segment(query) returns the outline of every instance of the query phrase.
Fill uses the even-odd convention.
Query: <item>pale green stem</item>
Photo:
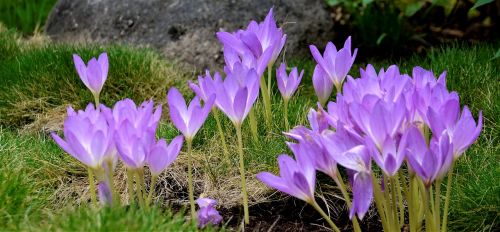
[[[350,211],[351,207],[351,202],[350,197],[345,187],[345,185],[341,176],[339,172],[337,170],[336,172],[336,176],[333,178],[337,185],[338,185],[343,196]],[[354,230],[356,232],[361,232],[361,231],[357,217],[353,217],[352,221]]]
[[[256,116],[255,115],[253,107],[249,112],[249,119],[250,127],[252,135],[253,140],[257,145],[258,143],[258,132]]]
[[[378,179],[376,178],[374,173],[372,171],[372,186],[373,184],[375,202],[377,210],[381,219],[382,224],[384,232],[385,231],[390,231],[390,228],[388,227],[388,223],[386,215],[384,208],[384,197],[381,191],[380,185],[378,183]]]
[[[316,202],[316,201],[313,200],[312,202],[309,202],[320,214],[327,222],[330,226],[335,232],[341,232],[335,224],[321,208]]]
[[[187,147],[188,159],[188,183],[189,197],[190,205],[191,219],[192,221],[196,220],[196,212],[194,198],[194,190],[192,172],[192,153],[191,155],[192,149],[192,139],[190,138],[186,138]]]
[[[264,77],[263,75],[260,79],[260,86],[261,94],[263,99],[264,107],[264,112],[265,120],[268,131],[271,131],[271,122],[272,118],[271,113],[271,103],[269,93],[267,90],[266,82]]]
[[[446,194],[444,208],[443,214],[442,225],[441,227],[443,232],[446,232],[447,230],[447,224],[448,214],[449,204],[451,193],[452,182],[453,172],[453,167],[454,165],[452,164],[449,171],[448,176],[447,184],[446,189]]]
[[[288,98],[284,98],[284,117],[285,127],[286,131],[289,131],[290,130],[288,118],[288,106],[289,100]]]
[[[153,194],[155,191],[155,187],[157,180],[158,176],[154,175],[153,174],[152,179],[150,184],[150,188],[147,199],[146,204],[147,205],[149,206],[151,203]]]
[[[385,175],[384,182],[385,186],[384,193],[385,206],[387,221],[388,219],[388,224],[390,227],[390,231],[394,231],[395,230],[394,225],[394,216],[392,208],[391,199],[390,192],[391,194],[390,184],[390,180]]]
[[[96,110],[98,108],[100,101],[99,102],[100,98],[99,100],[99,94],[93,94],[95,103]]]
[[[433,218],[431,210],[430,199],[431,198],[429,189],[427,187],[425,191],[422,191],[424,200],[424,206],[426,209],[425,216],[426,224],[426,230],[427,232],[431,231],[430,232],[434,231],[435,226],[434,228]]]
[[[143,188],[141,179],[141,175],[139,169],[137,169],[135,170],[136,186],[136,190],[137,196],[139,203],[140,207],[143,208],[144,208],[145,205],[144,202]]]
[[[396,230],[400,230],[400,223],[398,215],[398,211],[397,196],[396,197],[397,192],[396,188],[399,188],[399,186],[400,185],[396,186],[396,182],[394,178],[395,177],[390,177],[391,195],[392,203],[392,207],[394,218],[394,227]]]
[[[135,197],[133,183],[133,179],[134,175],[132,170],[128,168],[127,169],[127,188],[129,196],[129,204],[132,205],[135,203]]]
[[[229,165],[230,163],[229,153],[226,142],[224,133],[221,122],[219,116],[218,111],[216,108],[212,108],[212,112],[216,121],[217,126],[219,133],[219,134],[223,148],[223,150],[227,164]]]
[[[94,207],[96,207],[98,206],[97,203],[96,191],[94,175],[93,170],[90,168],[88,168],[88,172],[89,184],[90,190],[89,188],[90,193],[91,201]]]
[[[435,183],[435,191],[434,210],[434,218],[436,229],[436,231],[440,231],[440,218],[441,220],[440,213],[440,192],[442,180],[437,180]]]
[[[409,184],[409,188],[407,194],[408,207],[409,215],[410,232],[415,232],[417,231],[416,226],[417,221],[415,219],[416,216],[414,202],[414,182],[415,176],[413,175],[411,176],[410,177]]]
[[[249,224],[249,215],[248,202],[248,198],[246,186],[246,177],[244,163],[243,145],[242,138],[241,128],[241,124],[235,124],[237,135],[238,143],[239,161],[240,171],[242,190],[243,197],[244,217],[245,224]]]
[[[271,96],[271,84],[272,74],[273,68],[272,70],[273,64],[271,64],[273,63],[269,64],[267,68],[268,70],[268,75],[267,90],[269,96]]]
[[[405,217],[404,212],[405,214],[405,210],[403,202],[403,195],[401,191],[401,185],[399,175],[398,175],[396,176],[395,177],[395,186],[397,189],[397,194],[399,206],[399,214],[400,218],[399,221],[399,227],[401,228],[403,226]],[[403,181],[403,188],[405,188],[404,178]]]

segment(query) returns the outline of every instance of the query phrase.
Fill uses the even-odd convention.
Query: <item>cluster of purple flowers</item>
[[[348,206],[355,231],[360,231],[357,218],[363,219],[374,198],[385,231],[399,231],[404,220],[403,194],[406,198],[410,215],[410,230],[415,231],[420,220],[417,214],[424,208],[418,206],[420,191],[427,203],[430,189],[435,184],[437,199],[441,182],[452,168],[454,163],[478,137],[482,128],[482,116],[480,112],[477,124],[467,106],[461,109],[458,94],[446,88],[446,72],[436,78],[432,72],[416,66],[411,75],[401,73],[395,65],[377,72],[372,65],[360,70],[360,78],[354,78],[348,75],[358,50],[351,51],[350,36],[339,50],[329,41],[323,54],[312,44],[310,50],[317,63],[312,78],[318,101],[318,110],[311,109],[308,114],[309,126],[298,126],[284,134],[294,141],[287,143],[296,159],[285,154],[278,156],[279,176],[268,172],[258,173],[257,178],[269,186],[303,200],[315,207],[335,231],[339,230],[315,201],[316,170],[331,177],[339,187]],[[53,132],[52,137],[63,149],[88,167],[92,192],[94,188],[94,174],[99,183],[98,187],[100,199],[109,205],[118,199],[113,186],[113,171],[119,158],[126,165],[128,177],[128,190],[132,201],[134,197],[133,178],[136,183],[135,192],[140,205],[149,206],[156,179],[160,173],[177,158],[185,138],[187,145],[190,207],[192,219],[197,217],[200,228],[210,223],[217,224],[223,219],[215,209],[216,200],[205,198],[196,200],[200,208],[196,216],[192,175],[191,147],[193,139],[211,112],[215,117],[226,157],[229,162],[224,133],[217,112],[222,111],[236,128],[245,223],[249,223],[248,202],[241,127],[248,115],[253,133],[257,133],[255,118],[252,108],[261,92],[267,123],[270,117],[271,75],[274,71],[273,66],[285,44],[286,36],[277,26],[271,9],[262,23],[252,21],[245,30],[239,30],[233,33],[220,32],[216,35],[223,45],[225,62],[224,75],[208,71],[198,78],[198,83],[188,82],[196,96],[188,103],[176,88],[168,90],[167,99],[172,124],[183,134],[176,137],[168,144],[165,139],[156,139],[156,132],[162,111],[161,105],[154,107],[153,101],[145,101],[138,107],[130,98],[117,102],[112,109],[99,103],[99,96],[108,73],[108,59],[105,52],[98,59],[92,58],[87,65],[75,54],[74,60],[77,71],[85,85],[91,90],[96,102],[77,112],[70,107],[64,125],[64,140]],[[297,90],[304,72],[293,67],[288,74],[285,62],[276,69],[277,87],[283,98],[285,127],[289,129],[287,112],[288,102]],[[440,202],[436,200],[432,213],[426,213],[430,227],[440,229]],[[153,177],[149,197],[145,197],[143,168],[148,165]],[[337,165],[345,168],[352,191],[352,202]],[[334,86],[336,90],[335,100],[329,102]],[[446,228],[446,203],[442,228]],[[372,159],[381,172],[377,177],[377,169],[372,167]],[[266,68],[268,72],[267,84],[264,76]],[[408,186],[405,174],[408,172],[409,182]],[[396,217],[399,208],[401,218]],[[401,185],[405,192],[401,195]]]

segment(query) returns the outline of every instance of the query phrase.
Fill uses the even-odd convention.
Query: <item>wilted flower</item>
[[[232,73],[228,75],[222,84],[217,87],[217,99],[216,103],[219,109],[225,113],[234,124],[241,124],[244,120],[250,111],[259,94],[259,77],[254,69],[248,69],[237,63]]]
[[[177,158],[182,147],[183,141],[183,136],[179,135],[173,139],[169,145],[164,139],[160,139],[156,144],[152,146],[150,153],[147,156],[147,162],[150,168],[152,176],[157,176],[168,166]]]
[[[206,225],[210,224],[215,225],[219,224],[222,221],[222,217],[219,213],[215,208],[217,201],[209,198],[200,198],[196,200],[197,203],[200,208],[197,214],[198,220],[198,227],[203,229]]]
[[[197,96],[194,97],[188,107],[180,92],[173,86],[168,92],[167,99],[170,111],[170,115],[172,122],[177,129],[182,132],[186,139],[192,139],[203,124],[208,116],[213,105],[215,100],[215,95],[212,94],[202,107],[200,102],[200,98]]]
[[[341,90],[342,83],[346,77],[353,63],[357,53],[357,49],[355,49],[353,54],[351,54],[351,37],[348,37],[344,44],[344,47],[338,51],[335,46],[332,42],[328,42],[323,55],[319,51],[314,45],[310,45],[310,49],[313,56],[316,61],[321,68],[327,75],[331,81],[336,87],[338,92],[342,91]]]
[[[89,103],[84,111],[75,112],[72,107],[68,107],[67,112],[67,117],[64,122],[64,133],[65,141],[55,133],[51,133],[52,137],[61,148],[69,154],[87,166],[93,169],[100,169],[106,159],[112,159],[115,153],[115,148],[113,140],[114,137],[113,128],[109,126],[106,119],[99,109],[95,109],[93,104]]]
[[[74,64],[80,78],[88,89],[93,93],[94,97],[98,98],[104,84],[107,78],[109,65],[108,62],[108,57],[106,53],[101,53],[98,59],[92,58],[86,66],[84,62],[81,57],[76,54],[73,55]]]
[[[277,68],[276,75],[278,88],[283,98],[287,100],[290,99],[297,89],[299,84],[300,84],[304,71],[302,70],[300,74],[299,76],[299,74],[296,67],[293,68],[289,75],[287,75],[286,70],[286,66],[283,62],[278,69]]]

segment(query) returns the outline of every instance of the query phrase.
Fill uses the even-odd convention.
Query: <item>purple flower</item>
[[[299,75],[296,67],[293,68],[289,75],[287,75],[286,70],[286,66],[283,62],[278,69],[277,68],[276,75],[278,88],[283,98],[289,100],[293,94],[294,94],[297,89],[299,84],[300,84],[303,74],[303,69]]]
[[[84,62],[81,57],[76,54],[73,55],[74,64],[77,71],[81,79],[87,88],[92,92],[94,96],[98,96],[100,93],[105,82],[107,78],[109,65],[108,62],[108,57],[105,52],[99,55],[97,60],[93,57],[86,66]]]
[[[263,22],[259,23],[252,20],[245,30],[240,30],[232,34],[227,32],[218,32],[217,35],[218,39],[223,43],[225,48],[229,47],[237,53],[241,55],[246,53],[251,54],[257,59],[261,57],[267,57],[268,62],[264,65],[273,65],[284,46],[286,39],[286,35],[282,32],[281,28],[278,28],[273,17],[273,10],[271,9]],[[254,67],[259,74],[260,70]],[[226,49],[224,52],[226,57]]]
[[[314,199],[315,183],[316,175],[314,166],[309,156],[301,145],[296,149],[292,149],[295,153],[296,160],[285,154],[280,155],[278,158],[278,163],[280,170],[280,176],[275,176],[274,174],[267,172],[262,172],[257,175],[257,179],[258,179],[270,187],[298,198],[312,204],[315,200]]]
[[[108,109],[102,110],[106,116],[108,121],[114,128],[116,135],[114,139],[118,152],[125,165],[132,169],[142,168],[145,164],[146,158],[149,153],[151,148],[155,143],[155,136],[158,123],[161,116],[161,107],[159,107],[153,112],[154,103],[151,101],[144,101],[138,108],[132,100],[128,99],[125,99],[116,103],[112,111]]]
[[[333,83],[329,78],[326,73],[319,65],[316,65],[314,70],[312,80],[313,78],[313,86],[316,94],[321,105],[324,106],[325,104],[328,100],[332,92],[333,88]]]
[[[337,89],[339,93],[340,92],[342,84],[348,73],[353,63],[357,53],[357,49],[355,49],[353,54],[351,54],[351,37],[348,37],[344,44],[344,47],[338,51],[335,46],[332,42],[328,42],[324,52],[323,57],[315,45],[310,45],[310,49],[313,56],[316,61],[321,68],[326,74]]]
[[[217,72],[214,74],[213,79],[208,69],[206,72],[205,76],[199,76],[198,79],[198,84],[193,83],[189,80],[189,85],[190,87],[196,95],[197,96],[205,102],[208,102],[209,98],[213,95],[216,94],[216,87],[222,83],[223,82],[221,77],[219,73]]]
[[[215,225],[219,224],[222,221],[222,217],[219,213],[215,208],[217,201],[209,198],[200,198],[196,200],[197,203],[200,208],[197,214],[198,220],[198,227],[203,229],[206,225],[210,224]]]
[[[69,106],[67,110],[67,117],[64,122],[64,140],[55,133],[51,133],[52,137],[59,146],[66,152],[87,166],[94,169],[100,169],[106,159],[114,157],[115,153],[115,148],[113,140],[114,135],[113,128],[109,126],[106,119],[99,109],[95,109],[93,104],[89,104],[84,111],[81,110],[76,112]]]
[[[428,147],[422,134],[417,128],[413,127],[407,132],[408,136],[407,157],[409,165],[422,180],[427,188],[429,187],[435,179],[442,179],[449,169],[453,161],[453,145],[447,133],[443,133],[438,137],[434,136],[431,140],[430,147]]]
[[[235,64],[239,64],[249,69],[255,69],[255,70],[259,76],[262,76],[268,64],[272,54],[271,51],[269,51],[256,58],[249,50],[243,50],[239,53],[231,47],[225,46],[224,49],[224,57],[225,61],[224,72],[228,75],[234,71]]]
[[[216,103],[217,107],[227,115],[234,124],[241,124],[247,116],[258,96],[259,92],[259,77],[254,69],[248,69],[237,63],[232,73],[228,75],[222,84],[217,87],[217,99]]]
[[[350,217],[351,219],[356,213],[361,220],[368,210],[373,197],[373,189],[371,175],[371,161],[369,151],[364,145],[359,145],[359,142],[345,131],[341,129],[336,132],[323,137],[322,142],[323,146],[333,159],[339,164],[350,170],[352,180],[353,202],[350,213]]]
[[[183,141],[183,136],[179,135],[173,139],[169,145],[164,139],[160,139],[156,144],[152,146],[150,153],[147,156],[147,162],[150,168],[151,172],[153,176],[157,176],[168,166],[177,158],[182,147]]]
[[[111,205],[113,200],[112,199],[112,193],[108,181],[100,181],[98,184],[98,193],[99,199],[102,205]]]
[[[203,107],[201,105],[199,96],[194,97],[188,107],[180,92],[173,86],[168,92],[167,99],[170,111],[170,115],[172,122],[178,130],[182,132],[186,139],[192,139],[203,124],[208,116],[213,105],[215,100],[215,95],[211,95]]]

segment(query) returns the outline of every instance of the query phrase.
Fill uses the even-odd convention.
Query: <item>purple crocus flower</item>
[[[344,44],[344,47],[338,51],[335,46],[332,42],[328,42],[323,55],[319,51],[314,45],[310,45],[310,49],[313,56],[316,61],[322,69],[327,75],[331,81],[336,87],[338,92],[340,92],[342,84],[348,73],[353,63],[357,53],[357,49],[354,50],[354,53],[351,53],[351,37],[348,37]]]
[[[281,63],[280,67],[277,69],[276,74],[278,88],[283,98],[287,100],[290,99],[297,89],[299,84],[300,84],[304,71],[302,70],[299,76],[296,66],[293,68],[289,75],[287,75],[286,70],[286,65],[283,63]]]
[[[173,86],[168,92],[167,99],[170,111],[170,115],[172,122],[177,129],[182,132],[186,139],[193,139],[195,135],[201,127],[205,121],[208,116],[213,105],[215,100],[215,95],[212,94],[202,107],[200,102],[200,98],[197,96],[194,97],[188,106],[180,92]]]
[[[132,100],[128,99],[125,99],[116,103],[112,110],[106,109],[103,111],[106,116],[108,121],[114,128],[116,135],[114,139],[119,155],[127,167],[134,169],[141,168],[145,165],[146,158],[155,142],[155,136],[158,123],[161,116],[161,107],[157,107],[157,109],[153,112],[154,103],[151,101],[144,101],[138,108]]]
[[[182,147],[183,141],[183,136],[179,135],[173,139],[169,145],[164,139],[160,139],[156,144],[152,146],[150,153],[147,156],[147,162],[150,168],[152,176],[157,176],[176,159],[179,154]]]
[[[206,225],[210,224],[215,225],[219,224],[222,221],[222,217],[219,213],[215,208],[217,201],[209,198],[200,198],[196,200],[197,203],[200,208],[197,214],[198,220],[198,227],[203,229]]]
[[[114,136],[113,128],[109,126],[106,119],[99,109],[95,109],[93,104],[89,104],[84,111],[75,112],[72,107],[68,107],[67,112],[67,117],[64,122],[64,140],[55,133],[51,133],[52,137],[59,146],[66,152],[87,166],[93,169],[100,169],[107,158],[111,159],[115,154],[115,148],[113,140]]]
[[[313,86],[319,102],[323,107],[328,100],[332,92],[333,88],[333,83],[327,75],[327,73],[318,65],[316,65],[313,74],[312,78],[313,80]]]
[[[430,147],[428,147],[422,134],[417,128],[413,127],[407,131],[409,141],[407,149],[407,159],[410,166],[422,180],[427,188],[429,187],[435,179],[442,179],[449,169],[453,161],[453,145],[447,133],[445,132],[438,137],[434,136],[431,140]]]
[[[92,92],[94,96],[98,97],[107,78],[109,65],[108,62],[108,55],[104,52],[97,59],[93,58],[89,61],[86,66],[84,62],[81,57],[76,54],[73,55],[74,64],[80,78],[88,89]]]
[[[275,176],[274,174],[267,172],[262,172],[257,175],[257,179],[258,179],[270,187],[293,196],[297,198],[312,204],[315,202],[314,196],[316,175],[315,169],[312,161],[302,146],[298,146],[299,149],[292,149],[295,153],[296,160],[285,154],[280,155],[278,158],[278,163],[280,170],[280,176]]]
[[[368,210],[373,197],[373,190],[371,174],[371,160],[368,148],[364,145],[360,145],[357,140],[344,130],[341,129],[336,132],[323,137],[322,140],[323,146],[333,159],[339,164],[350,170],[353,195],[353,200],[350,215],[350,219],[356,214],[361,220]]]
[[[199,76],[198,79],[198,84],[192,83],[194,82],[189,81],[189,86],[197,96],[205,102],[208,102],[209,98],[213,95],[216,94],[216,87],[222,83],[223,82],[221,77],[219,73],[218,72],[214,73],[213,78],[211,75],[209,70],[206,70],[205,76]]]
[[[216,104],[219,109],[224,112],[235,125],[240,125],[244,120],[250,111],[259,94],[259,77],[254,69],[249,69],[237,63],[232,73],[228,75],[222,84],[217,87],[217,99]]]
[[[234,71],[235,64],[240,64],[248,69],[255,69],[255,70],[259,76],[262,76],[269,63],[272,54],[270,50],[258,57],[256,57],[248,50],[242,50],[238,52],[234,49],[232,47],[224,46],[224,57],[225,61],[224,72],[228,75]]]
[[[271,9],[263,22],[259,23],[252,20],[245,30],[240,30],[233,34],[226,32],[218,32],[217,35],[218,39],[224,44],[224,47],[230,47],[239,54],[250,53],[256,58],[265,57],[269,57],[267,65],[273,65],[285,44],[286,36],[281,29],[277,27],[276,22],[273,17],[273,10]]]

